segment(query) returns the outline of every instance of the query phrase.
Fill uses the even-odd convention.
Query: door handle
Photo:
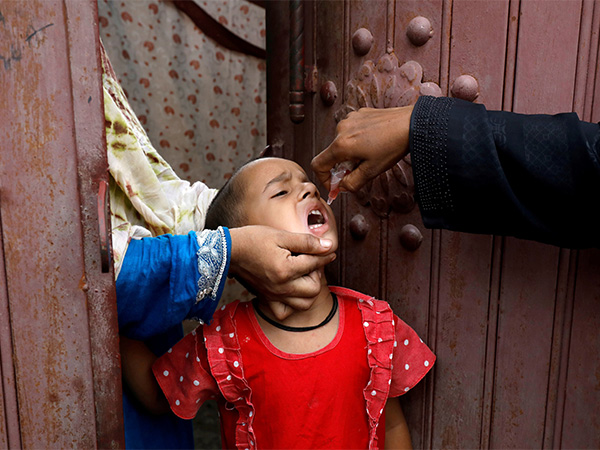
[[[98,220],[100,243],[101,269],[103,273],[108,273],[110,260],[109,245],[110,241],[108,221],[109,214],[108,210],[109,200],[109,194],[108,183],[102,179],[99,183],[97,203],[98,211]]]
[[[291,120],[295,123],[301,123],[304,119],[305,115],[304,108],[304,9],[302,0],[292,0],[289,2],[290,22],[289,66],[290,72],[289,111]]]

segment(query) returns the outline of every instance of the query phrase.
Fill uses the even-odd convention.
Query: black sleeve
[[[573,248],[600,247],[599,216],[598,212],[600,188],[600,125],[580,121],[575,113],[552,115],[525,115],[507,112],[486,110],[484,106],[450,98],[421,97],[416,104],[411,120],[410,148],[417,197],[424,223],[427,227],[477,233],[508,235]]]

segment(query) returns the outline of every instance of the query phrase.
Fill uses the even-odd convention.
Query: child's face
[[[288,231],[300,233],[310,233],[318,237],[333,240],[333,248],[336,249],[338,244],[337,228],[332,210],[321,197],[317,188],[308,178],[303,169],[293,161],[277,158],[263,158],[250,163],[238,176],[243,177],[239,180],[245,186],[244,203],[244,211],[247,225],[265,225]]]

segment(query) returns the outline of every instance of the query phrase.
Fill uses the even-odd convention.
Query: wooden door
[[[389,301],[398,315],[412,325],[439,357],[432,374],[402,400],[416,448],[600,448],[600,358],[600,250],[572,251],[519,239],[424,229],[415,199],[409,158],[357,195],[346,195],[334,203],[341,239],[337,262],[329,268],[329,280]],[[501,109],[524,113],[551,113],[574,111],[587,121],[600,121],[599,50],[600,2],[584,0],[508,0],[320,1],[267,3],[268,102],[268,141],[275,154],[295,159],[309,171],[309,161],[333,139],[336,123],[346,112],[360,106],[387,107],[413,103],[419,94],[446,95],[483,103],[490,109]],[[293,76],[300,67],[301,80]]]
[[[96,2],[92,0],[0,1],[0,377],[0,448],[123,448],[122,409],[114,280],[108,253],[109,230],[106,188],[108,180]]]

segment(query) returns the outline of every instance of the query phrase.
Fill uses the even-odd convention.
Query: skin
[[[157,358],[142,341],[133,340],[120,335],[120,346],[122,378],[124,383],[130,390],[145,409],[154,414],[164,414],[170,412],[170,407],[167,400],[154,377],[151,369],[153,364]]]
[[[343,120],[338,123],[336,130],[336,136],[330,145],[312,160],[311,166],[320,182],[329,190],[331,177],[330,170],[338,163],[345,161],[353,161],[356,165],[354,170],[345,176],[340,183],[340,191],[356,192],[369,181],[389,169],[408,153],[410,126],[410,120],[414,106],[405,107],[382,109],[365,108],[352,112]]]
[[[329,240],[304,233],[291,233],[265,226],[246,226],[230,229],[232,245],[229,275],[244,280],[253,292],[264,292],[267,296],[285,299],[289,303],[273,305],[271,309],[277,319],[283,319],[293,310],[305,310],[311,306],[312,300],[321,288],[321,276],[323,267],[336,259],[334,244]]]
[[[412,449],[412,443],[409,430],[401,406],[399,398],[389,398],[386,404],[385,411],[386,434],[385,437],[385,449],[406,450]]]

